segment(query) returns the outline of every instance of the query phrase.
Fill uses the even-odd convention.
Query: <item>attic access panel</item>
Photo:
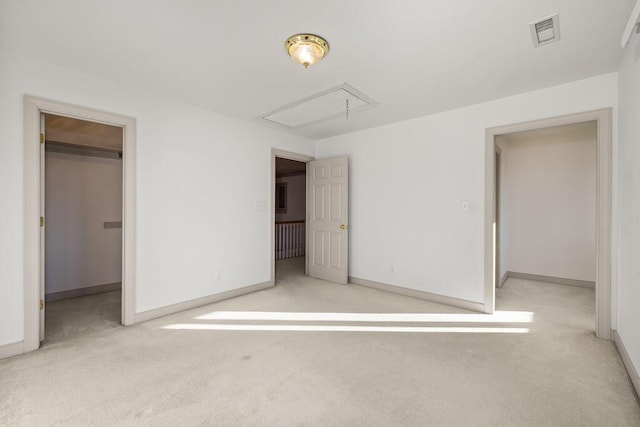
[[[286,105],[261,117],[265,121],[289,128],[296,128],[341,117],[346,118],[347,102],[348,100],[348,106],[349,116],[377,105],[375,101],[347,84],[344,84],[301,100]]]

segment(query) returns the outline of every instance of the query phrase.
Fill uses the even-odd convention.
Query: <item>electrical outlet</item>
[[[393,273],[396,273],[397,271],[397,267],[396,265],[392,265],[392,267],[391,268]]]
[[[215,281],[219,281],[221,277],[221,275],[220,271],[216,271],[214,274],[214,279]]]
[[[468,211],[469,209],[469,202],[467,201],[463,201],[462,204],[462,210],[464,211]]]

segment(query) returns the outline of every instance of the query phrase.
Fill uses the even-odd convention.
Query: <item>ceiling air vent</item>
[[[544,45],[555,42],[560,40],[559,19],[558,14],[556,14],[529,24],[533,40],[534,47],[538,47]]]

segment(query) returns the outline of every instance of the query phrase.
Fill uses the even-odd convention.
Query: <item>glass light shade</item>
[[[314,64],[324,57],[328,52],[329,48],[328,44],[325,40],[318,36],[307,34],[299,34],[289,38],[285,43],[285,47],[288,53],[294,61],[302,65],[306,68],[310,65]]]

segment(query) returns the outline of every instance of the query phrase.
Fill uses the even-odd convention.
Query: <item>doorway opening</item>
[[[305,186],[306,190],[304,234],[304,274],[317,279],[344,284],[348,284],[349,257],[349,157],[343,156],[315,160],[309,156],[272,149],[272,179],[271,183],[273,204],[271,222],[271,284],[276,285],[276,209],[281,209],[284,205],[275,191],[287,192],[280,186],[276,188],[276,164],[278,158],[305,163]],[[301,256],[298,263],[302,262]]]
[[[536,305],[553,316],[558,316],[586,331],[595,332],[596,228],[596,156],[597,122],[586,122],[504,134],[495,137],[496,151],[496,281],[499,288],[505,287],[498,292],[498,299],[521,300],[521,304]]]
[[[44,343],[53,343],[83,336],[121,325],[122,251],[123,127],[43,113],[44,125],[44,216],[46,220],[44,231],[44,291],[45,309]]]
[[[595,288],[595,292],[582,292],[587,296],[595,293],[595,331],[598,338],[611,339],[611,108],[595,111],[488,129],[485,150],[485,311],[491,313],[495,310],[495,290],[509,278]],[[566,131],[564,141],[550,141],[549,136],[561,130]]]
[[[285,280],[293,275],[304,275],[306,262],[306,221],[307,217],[306,194],[306,162],[280,157],[275,157],[274,213],[275,219],[274,226],[275,232],[274,241],[275,273],[276,281]]]
[[[104,231],[114,231],[120,234],[121,268],[121,311],[117,321],[124,325],[135,324],[135,261],[136,247],[135,243],[136,229],[135,203],[136,199],[135,182],[136,171],[135,166],[135,119],[120,115],[26,95],[24,99],[24,287],[24,352],[37,350],[45,336],[46,293],[45,286],[46,215],[45,208],[46,177],[45,172],[45,123],[45,114],[118,127],[122,137],[121,211],[120,216],[121,222],[109,219],[102,221],[101,226]],[[79,148],[61,144],[57,144],[66,150]],[[68,215],[65,220],[72,223],[79,220]],[[112,282],[104,285],[117,286]]]

